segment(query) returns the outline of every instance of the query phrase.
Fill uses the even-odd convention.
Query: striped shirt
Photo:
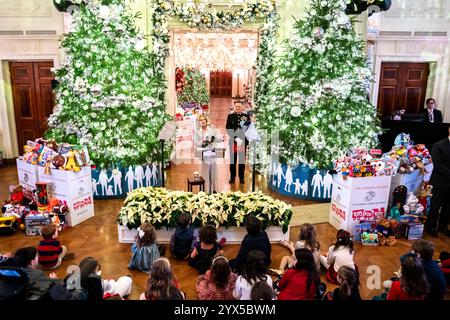
[[[44,240],[40,241],[38,248],[38,255],[39,263],[42,267],[47,268],[51,268],[55,266],[58,261],[59,255],[62,251],[61,243],[57,240],[51,240]]]

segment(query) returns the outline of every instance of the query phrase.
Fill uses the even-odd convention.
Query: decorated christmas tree
[[[306,13],[305,19],[296,23],[295,30],[285,49],[285,55],[278,62],[275,75],[271,84],[270,99],[259,107],[258,122],[260,127],[270,131],[279,130],[279,150],[271,150],[279,153],[281,161],[294,165],[303,162],[319,168],[328,168],[336,158],[352,147],[376,147],[380,130],[376,109],[368,100],[372,74],[367,61],[364,42],[361,37],[355,34],[349,19],[345,14],[347,0],[326,1],[320,0],[311,0],[311,7]]]
[[[178,104],[181,105],[187,103],[197,103],[201,105],[207,105],[210,99],[209,92],[207,87],[206,80],[204,76],[199,70],[190,68],[177,68],[176,74],[177,76],[177,94]]]
[[[155,56],[148,52],[145,43],[144,37],[135,26],[136,17],[126,5],[124,0],[83,0],[78,11],[74,12],[71,29],[62,42],[65,58],[60,67],[55,70],[55,77],[59,84],[56,89],[56,105],[53,113],[49,118],[49,130],[46,136],[54,138],[58,141],[89,146],[91,160],[100,167],[141,164],[159,159],[159,142],[157,138],[161,128],[170,117],[165,111],[163,79],[155,73]]]

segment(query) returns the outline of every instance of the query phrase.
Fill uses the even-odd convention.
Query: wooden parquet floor
[[[147,277],[145,273],[130,271],[126,267],[131,255],[131,245],[118,243],[116,219],[118,213],[122,205],[123,199],[96,200],[94,217],[72,228],[69,228],[61,233],[60,239],[75,255],[73,260],[63,262],[62,266],[55,271],[60,278],[64,278],[66,268],[72,264],[78,264],[84,257],[93,256],[98,260],[102,267],[102,276],[106,279],[111,278],[116,279],[123,275],[130,274],[133,279],[133,288],[130,299],[138,299],[145,287]],[[380,270],[380,286],[382,281],[391,277],[392,273],[399,268],[399,257],[410,249],[411,241],[401,240],[393,247],[372,247],[355,244],[355,260],[361,271],[361,294],[364,299],[369,299],[373,296],[382,292],[382,290],[369,288],[366,283],[369,276],[366,269],[371,266],[378,266]],[[187,293],[188,299],[196,299],[195,289],[196,271],[188,266],[186,262],[173,260],[172,264],[175,274],[179,281],[182,290]],[[193,165],[172,165],[167,172],[166,186],[172,189],[187,190],[186,179],[197,168]],[[18,248],[25,246],[37,246],[40,239],[38,236],[26,236],[23,232],[18,231],[13,235],[0,238],[0,253],[13,252]],[[8,185],[17,183],[17,171],[14,165],[0,169],[0,200],[8,198]],[[231,187],[228,183],[228,168],[224,167],[220,169],[220,186],[222,190],[239,190],[246,191],[251,189],[251,173],[246,169],[246,184],[242,186],[237,183]],[[330,224],[316,224],[318,237],[325,253],[335,237],[336,231]],[[311,202],[290,199],[269,191],[263,177],[257,176],[257,189],[281,200],[287,201],[294,206],[300,205],[311,204]],[[272,267],[277,268],[282,256],[289,254],[288,250],[279,244],[274,244],[272,251]],[[441,250],[450,250],[450,239],[441,235],[437,238],[431,238],[425,234],[425,238],[433,240],[436,247],[436,258]],[[224,250],[226,257],[233,258],[239,250],[239,245],[227,245]],[[211,114],[217,108],[229,108],[231,101],[224,99],[211,107]],[[299,231],[299,227],[292,227],[289,240],[295,241]],[[335,287],[327,283],[329,290]],[[218,119],[224,119],[222,113]]]

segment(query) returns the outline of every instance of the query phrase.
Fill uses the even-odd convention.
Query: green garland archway
[[[185,23],[191,28],[202,30],[215,30],[232,31],[241,28],[244,24],[262,20],[262,25],[260,29],[260,40],[258,50],[256,84],[255,90],[256,96],[256,105],[258,105],[258,99],[262,99],[267,91],[267,85],[262,79],[270,70],[273,63],[273,56],[272,51],[275,44],[278,26],[278,18],[275,0],[247,0],[236,10],[224,10],[218,11],[212,6],[207,4],[207,1],[201,0],[188,3],[184,3],[177,0],[155,0],[153,7],[153,13],[151,19],[152,28],[151,35],[151,39],[153,51],[156,57],[156,72],[161,78],[165,79],[165,71],[166,59],[169,53],[170,32],[169,27],[169,22],[170,18],[176,18]]]

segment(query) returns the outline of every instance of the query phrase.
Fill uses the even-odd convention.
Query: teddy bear
[[[413,167],[414,167],[419,170],[421,175],[424,176],[427,172],[425,168],[425,166],[423,162],[422,161],[421,157],[417,156],[416,156],[412,159],[413,163]]]
[[[405,214],[413,214],[418,215],[422,214],[424,210],[424,205],[420,204],[418,199],[414,194],[413,192],[409,192],[407,196],[406,202],[403,208],[405,212]]]
[[[419,203],[424,207],[424,212],[428,212],[428,211],[430,200],[432,196],[432,190],[433,186],[429,184],[430,183],[424,181],[423,183],[422,181],[418,194]]]
[[[395,236],[393,236],[392,229],[394,225],[394,222],[391,227],[391,222],[383,217],[378,223],[377,227],[377,231],[379,243],[380,246],[386,245],[391,246],[395,245],[396,241]]]
[[[22,185],[16,185],[18,186],[11,185],[10,188],[10,195],[7,201],[9,203],[13,205],[20,204],[22,204],[24,200],[23,187]]]

